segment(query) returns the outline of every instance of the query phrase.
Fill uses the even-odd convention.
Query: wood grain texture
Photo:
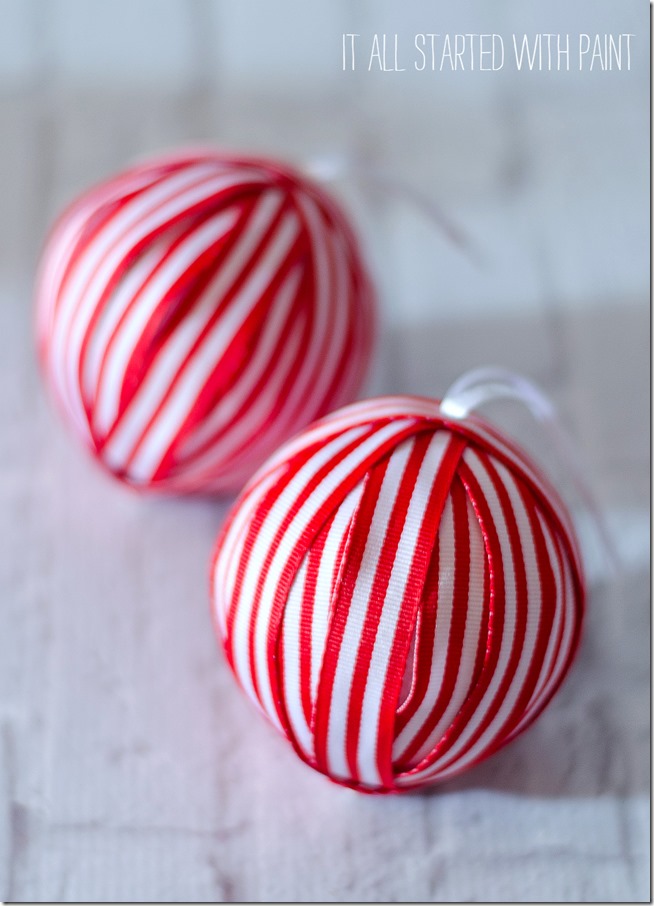
[[[60,79],[54,48],[40,35],[31,5],[15,27],[21,37],[0,94],[3,141],[0,148],[0,510],[0,897],[16,901],[139,901],[647,900],[649,896],[649,757],[648,626],[649,555],[648,331],[645,142],[641,142],[642,98],[631,90],[611,101],[537,95],[511,102],[511,85],[496,86],[474,108],[448,109],[443,92],[434,97],[441,125],[388,100],[368,83],[348,92],[317,88],[313,107],[289,93],[266,95],[249,86],[231,87],[203,48],[200,25],[216,16],[199,4],[173,64],[183,68],[190,41],[202,65],[164,90],[142,83],[127,91],[116,79],[92,86]],[[356,216],[382,287],[383,327],[369,392],[441,393],[465,368],[490,362],[516,368],[538,380],[554,397],[579,447],[626,566],[620,578],[604,582],[595,554],[587,630],[578,662],[551,708],[527,734],[477,769],[426,794],[377,799],[334,787],[298,762],[287,745],[255,714],[233,682],[213,635],[208,604],[208,556],[229,501],[160,501],[139,497],[105,477],[66,434],[41,385],[33,351],[31,297],[35,264],[47,224],[73,193],[137,156],[186,141],[210,140],[301,161],[337,148],[421,182],[442,201],[484,253],[486,270],[479,270],[401,201],[346,182],[337,187]],[[526,416],[501,406],[488,411],[547,459],[547,450]]]

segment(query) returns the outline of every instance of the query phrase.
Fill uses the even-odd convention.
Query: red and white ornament
[[[542,712],[569,669],[579,640],[585,596],[580,557],[569,517],[559,497],[528,456],[487,422],[475,416],[451,418],[432,400],[398,395],[350,405],[314,425],[274,455],[244,489],[219,536],[212,566],[213,611],[229,664],[248,696],[288,739],[302,760],[336,782],[367,792],[401,791],[447,779],[479,762],[516,737]]]
[[[374,320],[372,289],[353,233],[339,206],[315,183],[276,163],[204,151],[174,154],[138,165],[92,188],[72,204],[56,223],[43,254],[37,291],[38,348],[43,368],[67,419],[86,445],[112,473],[138,488],[175,492],[236,490],[280,443],[316,418],[354,398],[368,363]]]

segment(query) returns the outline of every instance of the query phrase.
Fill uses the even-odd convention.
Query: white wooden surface
[[[649,521],[647,22],[647,3],[499,1],[489,4],[358,2],[143,0],[127,3],[2,0],[0,38],[0,425],[0,897],[16,901],[646,900],[649,896],[649,723],[648,663]],[[85,185],[149,151],[201,139],[304,161],[332,152],[356,155],[436,195],[470,237],[483,262],[478,267],[457,252],[406,203],[344,181],[339,188],[366,241],[382,291],[383,331],[369,390],[439,393],[466,368],[490,362],[520,369],[551,391],[575,437],[623,558],[623,575],[602,583],[597,558],[591,560],[592,591],[586,635],[578,663],[557,700],[528,734],[470,774],[421,796],[372,798],[334,787],[304,767],[248,706],[233,683],[213,637],[208,610],[208,555],[228,502],[143,500],[108,480],[71,441],[49,406],[36,369],[31,332],[31,294],[35,264],[46,227],[62,204]],[[629,31],[641,36],[634,69],[593,82],[558,75],[426,82],[412,75],[345,79],[340,69],[340,33],[370,31]],[[527,419],[500,406],[490,411],[547,459],[547,451]]]

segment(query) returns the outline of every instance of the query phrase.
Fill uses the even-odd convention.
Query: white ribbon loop
[[[385,171],[366,164],[344,154],[334,154],[312,159],[304,168],[305,174],[320,182],[327,183],[350,177],[362,184],[368,184],[408,202],[442,232],[449,242],[455,246],[479,267],[483,264],[482,257],[470,238],[451,218],[437,201],[425,192]]]
[[[577,495],[593,524],[606,556],[605,564],[610,577],[622,570],[619,555],[604,518],[584,477],[584,471],[576,447],[563,427],[555,406],[539,387],[526,378],[504,368],[488,366],[466,372],[451,385],[440,404],[440,412],[451,419],[463,419],[472,411],[492,400],[509,399],[521,402],[542,425],[561,463],[565,466]]]

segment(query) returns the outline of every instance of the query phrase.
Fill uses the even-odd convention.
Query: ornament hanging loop
[[[439,202],[426,192],[381,168],[369,165],[347,154],[330,154],[310,160],[304,167],[306,174],[319,182],[326,183],[350,177],[363,185],[369,185],[389,195],[406,201],[416,210],[423,214],[444,236],[453,245],[478,267],[483,265],[482,257],[469,236],[453,220],[444,210]]]
[[[567,470],[576,493],[591,519],[606,556],[606,564],[609,576],[613,577],[621,571],[620,558],[604,518],[586,481],[576,447],[563,427],[560,417],[552,401],[536,384],[521,375],[501,367],[487,366],[467,371],[451,385],[440,404],[440,412],[447,417],[455,420],[462,419],[487,402],[500,399],[511,399],[522,403],[543,426],[558,457]]]

